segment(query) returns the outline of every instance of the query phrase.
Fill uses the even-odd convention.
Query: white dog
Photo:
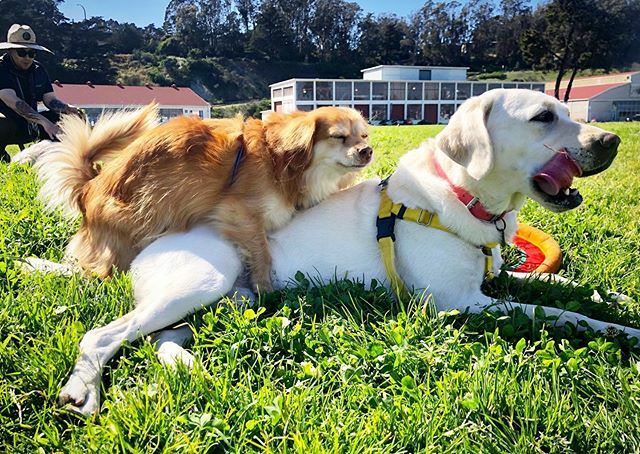
[[[12,163],[19,164],[35,164],[42,156],[55,148],[55,143],[49,140],[43,140],[38,142],[31,145],[13,156]]]
[[[516,213],[528,196],[554,212],[574,208],[582,201],[578,191],[569,187],[574,176],[595,174],[607,168],[615,157],[620,138],[597,128],[570,121],[566,107],[542,93],[524,90],[494,90],[465,102],[440,134],[403,156],[383,192],[378,181],[367,181],[333,196],[319,205],[297,216],[291,223],[270,237],[275,287],[285,286],[299,270],[326,283],[336,278],[351,278],[369,282],[374,278],[395,290],[412,289],[416,295],[432,294],[438,310],[456,309],[476,313],[488,308],[508,310],[518,306],[533,319],[536,306],[495,300],[483,294],[480,289],[489,260],[484,249],[510,239],[516,230]],[[98,411],[102,368],[123,343],[172,325],[202,306],[214,303],[232,290],[243,269],[236,250],[217,233],[203,226],[186,233],[164,236],[147,247],[131,264],[136,306],[129,314],[105,326],[87,332],[80,345],[80,358],[62,391],[58,401],[85,415]],[[611,326],[640,338],[640,330],[605,323],[554,308],[544,308],[547,315],[558,316],[558,323],[585,321],[598,331]],[[376,237],[388,235],[395,219],[395,258],[386,262],[395,264],[396,281],[388,276]],[[166,361],[190,359],[176,342],[160,342],[160,351]],[[499,247],[494,247],[492,269],[496,273],[500,265]],[[424,224],[431,221],[429,226],[407,220],[413,217]],[[172,338],[161,334],[161,341]],[[386,209],[380,206],[390,200]]]

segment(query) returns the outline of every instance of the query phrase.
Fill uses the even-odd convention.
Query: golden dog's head
[[[273,113],[264,121],[265,137],[273,157],[276,174],[281,181],[290,181],[293,187],[306,187],[310,194],[311,204],[315,203],[334,191],[333,187],[347,175],[360,170],[372,161],[373,151],[368,142],[368,125],[359,112],[352,108],[334,107],[322,107],[309,112],[296,112],[289,114]]]

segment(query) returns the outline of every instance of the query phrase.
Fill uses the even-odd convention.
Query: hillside
[[[138,52],[133,54],[118,54],[113,57],[112,65],[115,69],[115,80],[130,85],[141,85],[147,83],[166,85],[173,83],[190,87],[205,99],[214,104],[224,104],[247,100],[269,98],[269,84],[296,77],[303,78],[333,78],[337,77],[360,78],[360,68],[355,65],[308,64],[297,62],[290,62],[249,59],[206,58],[196,59],[169,56],[165,57],[143,52]]]

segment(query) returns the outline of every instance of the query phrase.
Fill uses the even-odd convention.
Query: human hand
[[[61,130],[58,125],[50,121],[45,119],[45,120],[41,125],[45,131],[53,141],[57,139],[57,135],[60,134]]]

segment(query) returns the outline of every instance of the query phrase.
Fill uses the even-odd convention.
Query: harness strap
[[[376,222],[377,230],[377,239],[383,264],[392,289],[399,299],[410,299],[411,293],[396,270],[395,261],[395,219],[410,221],[426,227],[431,227],[455,235],[452,231],[441,223],[437,214],[421,209],[411,209],[400,203],[394,203],[387,194],[387,179],[380,183],[381,189],[379,210]],[[480,248],[485,257],[485,264],[484,268],[485,278],[493,278],[492,268],[493,264],[492,251],[499,243],[487,243]]]
[[[236,155],[229,180],[228,187],[232,186],[236,179],[238,174],[240,165],[244,157],[245,153],[245,147],[243,137],[242,135],[238,139],[240,143],[237,152],[236,150]]]

